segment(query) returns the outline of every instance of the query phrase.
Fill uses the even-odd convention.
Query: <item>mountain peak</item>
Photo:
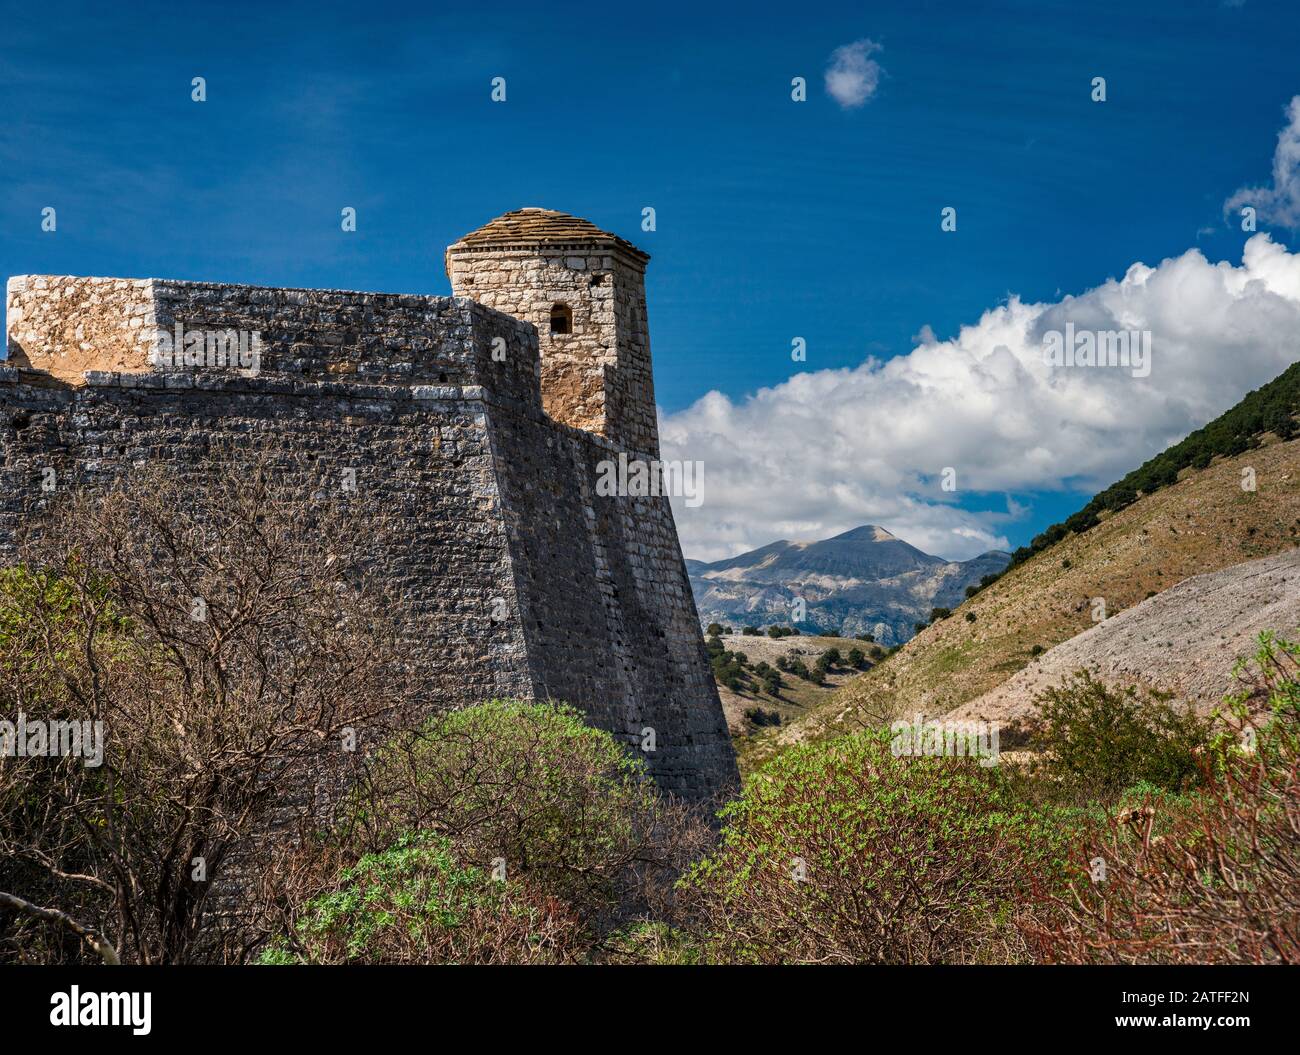
[[[872,541],[876,542],[899,541],[896,536],[880,526],[867,524],[849,530],[826,541]]]

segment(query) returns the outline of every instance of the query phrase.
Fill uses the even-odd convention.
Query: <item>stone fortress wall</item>
[[[596,496],[597,463],[621,452],[654,457],[653,404],[628,413],[627,399],[651,394],[643,292],[626,289],[626,310],[603,313],[601,326],[642,337],[601,352],[600,371],[575,353],[552,369],[540,348],[535,314],[556,292],[544,286],[515,304],[516,318],[467,298],[280,289],[206,283],[26,276],[8,284],[8,364],[0,368],[0,549],[11,552],[15,531],[52,499],[40,486],[46,468],[54,467],[61,487],[108,487],[140,465],[163,460],[200,472],[213,461],[305,453],[323,480],[355,471],[357,514],[382,511],[400,518],[399,542],[376,559],[408,598],[424,649],[423,694],[430,708],[465,705],[493,696],[567,700],[635,750],[652,728],[655,749],[644,757],[662,787],[694,799],[731,790],[737,773],[667,498]],[[151,358],[154,332],[230,331],[259,336],[257,372],[236,365],[159,368]],[[600,231],[584,260],[605,255]],[[644,347],[644,378],[631,363]],[[544,405],[583,424],[554,420]],[[574,378],[584,376],[581,398],[572,394]]]

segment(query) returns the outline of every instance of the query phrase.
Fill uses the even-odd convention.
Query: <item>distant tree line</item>
[[[846,657],[834,646],[825,649],[810,668],[798,655],[779,655],[774,665],[762,660],[751,665],[748,656],[744,651],[726,649],[721,639],[724,628],[713,622],[707,629],[705,642],[714,675],[719,684],[734,692],[743,691],[763,692],[778,699],[785,684],[782,674],[790,674],[816,685],[825,684],[827,674],[847,667],[856,671],[870,666],[867,654],[858,647],[851,648]],[[800,633],[797,629],[774,625],[768,629],[771,637],[778,638]],[[872,659],[878,659],[884,652],[878,645],[871,645]],[[756,719],[755,724],[779,724],[779,718],[774,722]],[[745,627],[741,633],[752,629],[758,635],[757,628]]]

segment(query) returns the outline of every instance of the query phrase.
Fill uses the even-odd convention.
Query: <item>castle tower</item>
[[[535,325],[539,338],[543,408],[553,420],[604,436],[630,452],[657,458],[658,443],[644,281],[649,256],[628,242],[582,219],[548,209],[524,208],[503,214],[448,247],[445,262],[453,293]]]

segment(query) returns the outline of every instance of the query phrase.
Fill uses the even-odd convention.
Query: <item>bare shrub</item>
[[[264,464],[183,478],[176,470],[138,471],[118,493],[72,494],[20,544],[18,564],[0,577],[0,718],[102,722],[104,753],[99,767],[75,757],[16,757],[0,760],[0,889],[13,892],[0,911],[0,956],[16,960],[78,961],[101,940],[124,962],[155,963],[242,959],[257,940],[242,924],[259,913],[248,900],[275,838],[255,839],[330,800],[356,758],[349,741],[388,729],[390,716],[411,700],[409,651],[397,630],[400,606],[366,564],[382,522],[352,515],[343,498],[312,492],[310,469],[297,462],[281,469]]]

